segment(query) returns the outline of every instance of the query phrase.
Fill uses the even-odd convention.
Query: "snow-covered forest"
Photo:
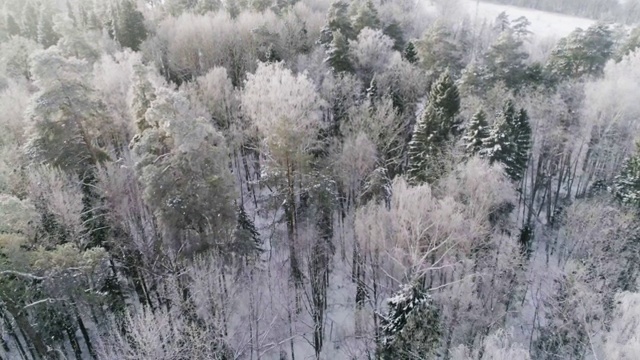
[[[586,17],[581,19],[550,14],[551,24],[508,11],[489,16],[472,0],[0,0],[0,359],[46,360],[241,360],[423,360],[623,360],[640,359],[640,29],[634,26],[639,1],[492,1]]]

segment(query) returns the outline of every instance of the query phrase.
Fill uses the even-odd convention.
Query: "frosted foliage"
[[[634,52],[618,63],[611,61],[606,65],[603,78],[585,84],[585,96],[583,112],[587,123],[582,127],[588,131],[595,130],[590,136],[598,141],[593,146],[594,157],[602,159],[604,168],[599,176],[608,176],[617,172],[618,161],[628,155],[634,148],[635,135],[639,131],[640,104],[635,96],[640,90],[640,52]]]
[[[251,71],[255,68],[258,44],[254,37],[256,29],[262,28],[274,33],[278,32],[276,25],[280,24],[272,12],[258,13],[244,12],[233,21],[225,11],[203,15],[197,15],[186,12],[176,18],[168,17],[161,22],[158,29],[158,36],[162,43],[157,46],[166,47],[168,66],[180,76],[194,75],[199,76],[204,75],[209,70],[216,66],[225,66],[236,85],[243,76],[246,71]],[[162,49],[148,47],[147,52],[151,51],[158,62],[163,61],[160,54]]]
[[[107,116],[103,102],[95,96],[94,90],[90,85],[90,68],[86,61],[63,57],[54,46],[47,50],[36,53],[33,57],[32,73],[39,91],[33,95],[26,114],[34,120],[32,132],[27,149],[29,154],[70,171],[83,171],[83,167],[106,160],[110,157],[99,147],[114,144],[122,144],[129,141],[121,128]]]
[[[431,188],[427,184],[413,187],[408,185],[404,179],[400,178],[393,181],[390,209],[372,202],[357,211],[355,229],[358,240],[364,249],[369,249],[385,251],[396,264],[394,273],[398,276],[406,275],[417,272],[428,271],[429,267],[449,265],[456,253],[468,251],[468,242],[474,237],[469,232],[469,224],[465,221],[459,205],[450,198],[439,200],[432,196]]]
[[[322,101],[316,92],[314,86],[304,73],[296,76],[280,62],[273,64],[260,64],[255,74],[249,75],[246,84],[241,100],[244,111],[252,120],[271,151],[291,153],[306,153],[316,145],[317,132],[323,125],[321,121],[321,111]]]
[[[331,73],[331,76],[323,77],[320,90],[321,95],[328,103],[328,107],[334,109],[335,113],[334,116],[339,117],[345,116],[347,110],[353,108],[359,101],[360,94],[363,88],[362,82],[354,75],[349,73],[344,73],[337,76]],[[327,74],[326,68],[322,73]],[[353,134],[357,133],[357,131],[351,133]]]
[[[517,200],[517,194],[508,177],[506,177],[502,167],[498,164],[491,165],[485,160],[475,157],[461,164],[447,177],[441,180],[440,185],[440,191],[444,194],[451,196],[458,201],[466,205],[466,212],[479,221],[480,221],[496,207],[506,203],[515,203]]]
[[[80,182],[76,181],[70,176],[55,168],[47,166],[41,166],[30,169],[29,173],[29,191],[31,198],[42,200],[45,207],[65,229],[70,232],[71,238],[78,245],[82,245],[82,238],[81,234],[83,230],[82,217],[84,207]]]
[[[238,110],[239,102],[231,81],[228,76],[226,68],[220,67],[214,67],[205,75],[197,79],[198,92],[199,98],[205,106],[218,126],[223,129],[227,129],[233,122]]]
[[[0,145],[11,143],[18,145],[24,144],[25,138],[25,129],[29,123],[29,119],[24,116],[24,109],[28,106],[30,94],[27,87],[19,83],[11,83],[4,91],[0,91],[0,128],[4,130],[0,134]]]
[[[351,107],[348,111],[349,121],[341,123],[341,130],[346,135],[356,135],[361,132],[367,135],[369,139],[376,142],[376,146],[379,152],[386,153],[390,150],[403,128],[402,120],[393,106],[392,100],[388,98],[383,98],[376,103],[376,108],[372,109],[369,104],[365,103]]]
[[[181,94],[165,88],[157,89],[157,98],[146,112],[146,118],[153,125],[166,130],[170,133],[173,140],[173,144],[180,147],[183,151],[190,151],[196,148],[210,132],[215,130],[203,120],[210,117],[206,110],[198,106]],[[198,128],[202,126],[207,126],[207,131]]]
[[[24,193],[25,186],[24,175],[24,171],[19,171],[16,169],[20,169],[20,164],[24,161],[26,157],[22,148],[18,146],[7,145],[3,146],[0,146],[0,193],[3,193],[15,195],[20,195]]]
[[[637,358],[640,353],[640,293],[625,292],[616,295],[616,307],[610,331],[605,336],[604,352],[606,360],[632,360]]]
[[[338,160],[339,174],[343,177],[343,181],[352,188],[356,188],[374,168],[376,161],[376,151],[375,144],[370,140],[366,134],[361,132],[356,135],[349,137],[345,140],[342,151]]]
[[[143,199],[141,186],[135,175],[134,163],[129,153],[125,153],[118,163],[109,162],[98,168],[98,185],[100,192],[109,211],[107,215],[112,222],[119,225],[127,234],[130,242],[125,245],[132,244],[148,261],[155,254],[154,247],[157,242],[157,235],[153,215]]]
[[[11,233],[22,234],[30,237],[34,234],[38,221],[38,214],[34,206],[27,200],[21,200],[13,196],[4,194],[0,194],[0,233]]]
[[[230,203],[234,195],[231,185],[231,175],[227,166],[228,151],[223,137],[203,116],[196,116],[199,110],[192,108],[191,104],[183,94],[166,89],[158,89],[156,98],[147,112],[146,117],[153,127],[144,131],[134,146],[134,152],[137,157],[136,169],[144,191],[144,199],[157,217],[164,231],[164,240],[175,249],[197,250],[202,246],[207,246],[213,243],[213,236],[204,238],[205,234],[221,235],[233,222],[234,214]],[[193,234],[191,238],[180,236],[188,233]],[[216,238],[217,244],[222,242]]]
[[[54,48],[38,52],[32,55],[32,67],[31,71],[35,77],[35,84],[42,92],[53,86],[62,86],[68,83],[76,84],[85,82],[85,77],[90,67],[86,61],[75,58],[68,59],[62,56],[59,50]],[[61,93],[59,102],[65,99]],[[60,89],[65,91],[68,89]],[[48,104],[40,104],[43,106]]]
[[[484,360],[527,360],[531,359],[528,350],[521,344],[514,342],[510,335],[503,330],[500,330],[488,336],[484,341],[482,352],[478,349],[470,350],[462,344],[453,350],[451,360],[473,360],[477,359]]]
[[[401,53],[395,52],[391,55],[386,71],[376,75],[376,80],[380,93],[388,93],[392,91],[401,98],[403,103],[416,103],[420,97],[426,93],[427,86],[427,82],[423,72],[417,67],[403,59]]]
[[[42,47],[32,40],[18,36],[14,36],[8,41],[0,44],[0,72],[11,78],[18,79],[28,79],[30,75],[29,72],[30,62],[29,55]]]
[[[594,260],[598,262],[597,270],[606,274],[614,274],[619,265],[614,260],[623,249],[624,241],[620,240],[622,235],[631,236],[633,220],[633,215],[625,212],[612,204],[605,202],[599,202],[595,200],[582,200],[574,203],[567,209],[563,227],[558,235],[559,260],[566,261],[573,259]],[[609,257],[609,261],[603,261]]]
[[[196,15],[189,13],[185,13],[177,18],[169,18],[160,23],[160,37],[167,39],[168,59],[172,68],[179,72],[190,72],[203,74],[216,63],[221,61],[222,51],[225,47],[224,42],[233,37],[230,19],[226,16],[220,14],[215,17],[208,17]]]
[[[94,31],[87,31],[78,27],[75,27],[70,19],[63,17],[60,13],[56,18],[54,30],[62,36],[58,42],[57,47],[62,54],[70,57],[72,56],[80,59],[84,59],[91,63],[100,57],[98,46],[104,42],[104,38],[102,38],[100,32]]]
[[[112,119],[117,122],[119,127],[126,130],[128,139],[133,132],[133,123],[130,119],[129,104],[129,92],[132,86],[132,81],[134,73],[134,65],[141,63],[140,54],[126,51],[115,54],[115,56],[103,56],[94,66],[93,72],[94,76],[92,85],[105,103],[107,111]]]
[[[385,35],[379,30],[374,30],[369,28],[365,28],[359,33],[357,40],[349,42],[350,54],[358,68],[371,73],[378,73],[383,71],[387,68],[394,53],[393,48],[394,43],[392,39]]]
[[[173,314],[163,309],[160,309],[154,313],[149,310],[137,312],[133,314],[127,314],[126,318],[128,333],[126,337],[116,333],[108,339],[108,343],[103,345],[101,356],[105,359],[113,359],[117,358],[125,360],[146,359],[168,360],[179,358],[186,353],[187,349],[192,346],[189,334],[182,331],[185,326],[184,317]]]

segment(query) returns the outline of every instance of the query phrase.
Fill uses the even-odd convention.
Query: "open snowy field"
[[[591,19],[581,18],[555,13],[519,7],[490,3],[474,0],[460,0],[456,1],[442,0],[438,1],[422,0],[417,1],[424,1],[426,7],[436,10],[434,3],[439,2],[441,10],[444,8],[445,16],[453,14],[462,15],[465,11],[472,20],[479,22],[486,21],[492,21],[503,11],[508,14],[510,19],[515,19],[524,15],[531,23],[530,29],[537,38],[545,38],[549,37],[556,38],[564,37],[577,28],[586,28],[596,22]]]
[[[507,13],[511,19],[515,19],[524,15],[531,23],[530,29],[536,36],[545,37],[563,37],[567,35],[572,31],[579,27],[584,29],[596,22],[590,19],[576,17],[560,14],[525,8],[483,2],[479,2],[472,0],[463,0],[463,3],[468,6],[468,10],[473,19],[477,12],[479,19],[494,19],[503,11]]]

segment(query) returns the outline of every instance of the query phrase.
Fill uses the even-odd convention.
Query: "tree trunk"
[[[23,332],[25,337],[28,341],[29,348],[33,349],[39,357],[45,357],[48,353],[47,347],[40,335],[37,332],[31,325],[28,319],[25,315],[22,310],[17,307],[13,302],[9,301],[4,302],[8,312],[12,315],[16,322],[18,326]]]
[[[287,222],[287,226],[289,249],[290,273],[296,295],[296,306],[297,312],[301,312],[299,292],[303,285],[303,276],[298,259],[296,247],[297,233],[296,204],[294,174],[294,165],[287,159],[286,163],[287,171],[287,197],[285,206],[285,210]]]
[[[77,305],[73,304],[74,315],[75,315],[77,322],[87,348],[92,359],[96,359],[97,357],[96,353],[93,347],[90,336],[84,323],[82,319]]]
[[[3,311],[1,311],[0,314],[1,315],[8,333],[14,340],[23,359],[28,359],[28,357],[20,339],[20,337],[16,333],[10,320],[8,319],[7,314]],[[7,353],[11,350],[7,347],[4,348]]]

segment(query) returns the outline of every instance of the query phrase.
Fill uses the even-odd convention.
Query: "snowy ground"
[[[478,2],[474,0],[463,0],[462,3],[468,6],[468,10],[471,17],[475,19],[476,11],[480,21],[485,19],[489,20],[493,20],[503,11],[507,13],[510,19],[515,19],[524,15],[531,23],[530,29],[536,36],[543,37],[564,37],[574,30],[579,27],[584,29],[595,23],[594,20],[547,12],[525,8],[482,2]]]
[[[440,7],[441,16],[449,17],[454,16],[467,16],[474,22],[479,24],[485,21],[493,21],[502,11],[506,12],[510,19],[515,19],[524,15],[531,23],[530,29],[537,38],[559,38],[567,35],[578,27],[585,29],[596,22],[591,19],[581,18],[572,16],[520,7],[497,4],[474,0],[416,0],[424,4],[428,10],[435,10]]]

